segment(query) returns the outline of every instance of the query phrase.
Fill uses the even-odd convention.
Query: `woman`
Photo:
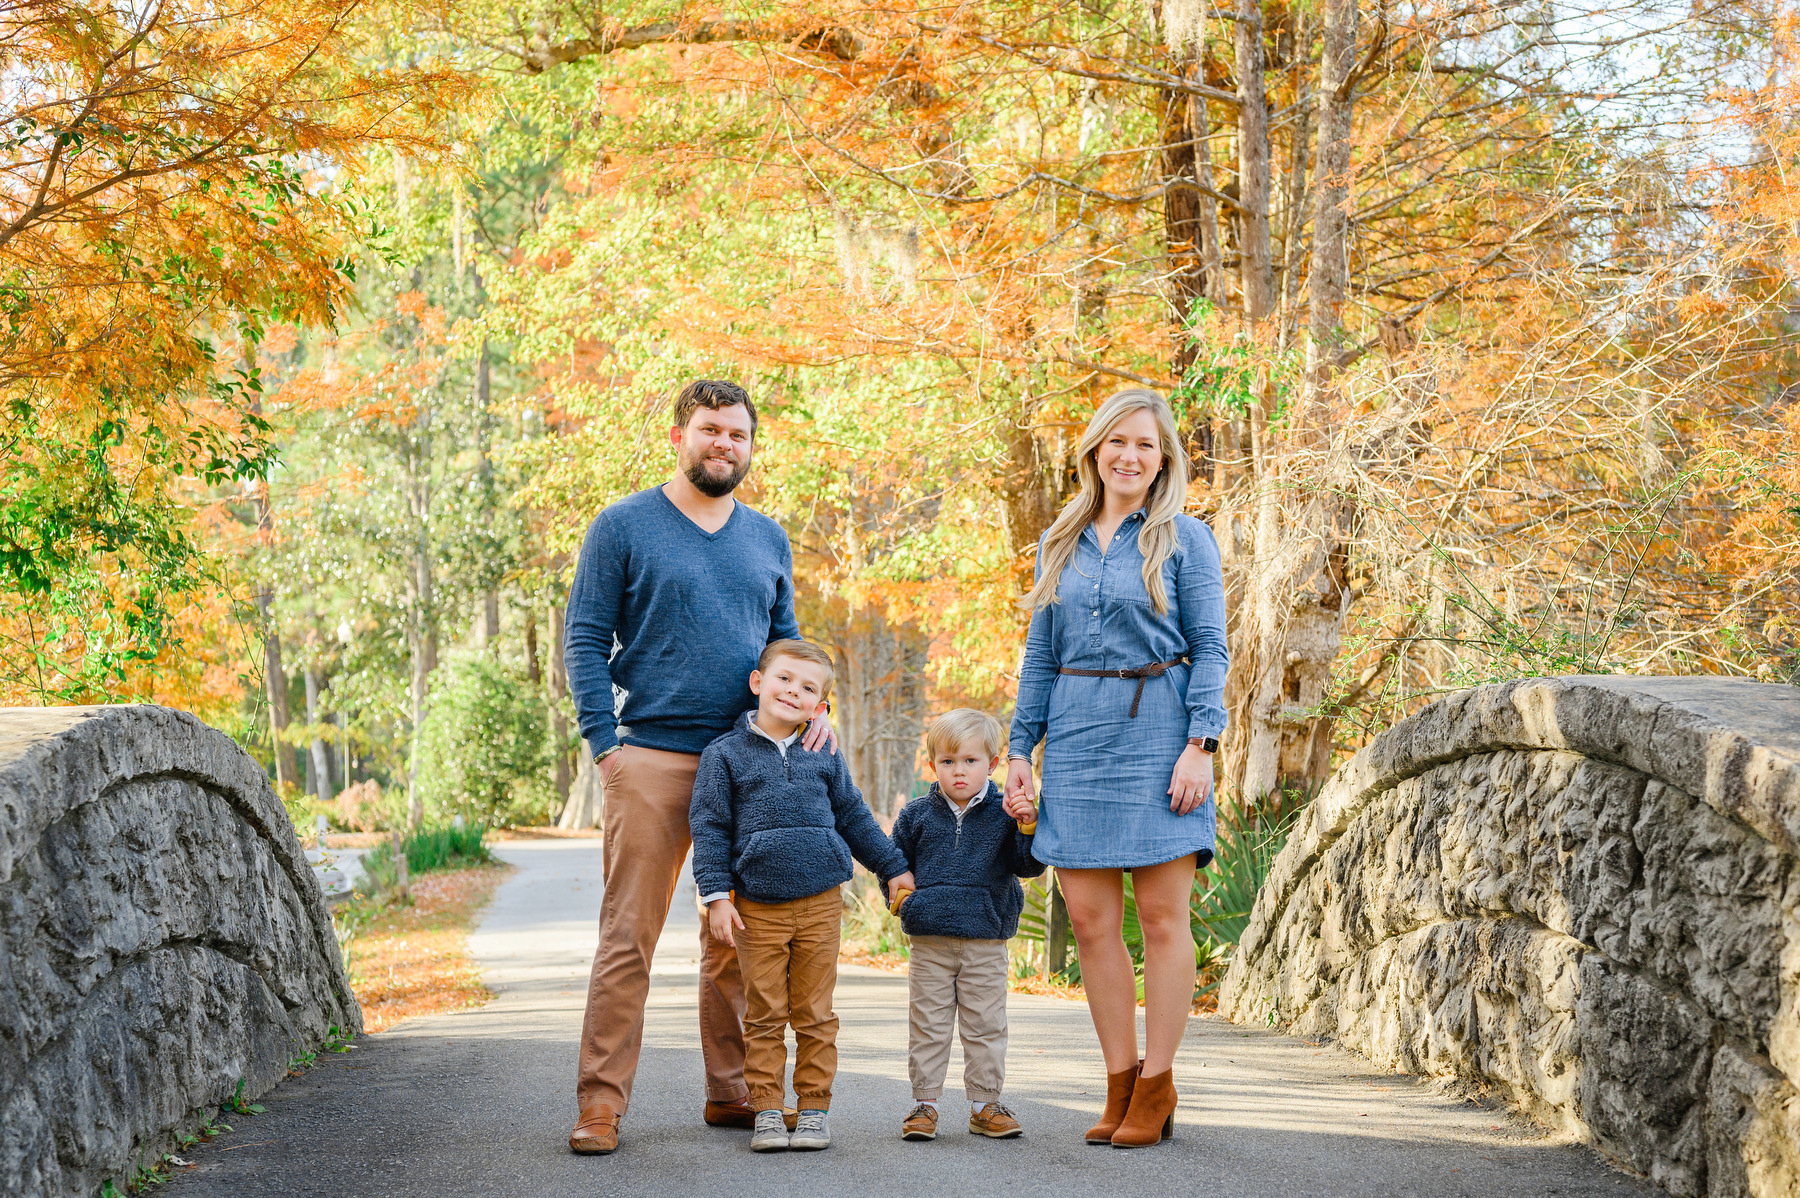
[[[1196,969],[1188,909],[1194,874],[1213,857],[1216,820],[1211,760],[1227,718],[1222,703],[1227,667],[1222,574],[1217,544],[1204,522],[1183,514],[1189,469],[1168,404],[1152,390],[1128,389],[1111,396],[1090,421],[1079,444],[1079,491],[1040,540],[1036,583],[1024,602],[1032,611],[1009,747],[1008,808],[1023,811],[1032,798],[1031,752],[1042,740],[1042,801],[1033,854],[1056,869],[1079,949],[1084,988],[1109,1075],[1104,1116],[1086,1135],[1087,1142],[1144,1148],[1169,1137],[1176,1100],[1171,1070],[1191,1006]],[[1129,870],[1144,943],[1145,1046],[1139,1060],[1133,963],[1123,940],[1123,875]]]

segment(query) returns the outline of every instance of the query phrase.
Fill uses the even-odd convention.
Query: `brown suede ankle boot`
[[[1108,1144],[1125,1117],[1141,1065],[1141,1061],[1136,1065],[1124,1071],[1108,1074],[1107,1098],[1100,1121],[1087,1131],[1085,1136],[1087,1144]]]
[[[1152,1077],[1140,1075],[1136,1082],[1127,1113],[1109,1142],[1116,1148],[1135,1148],[1152,1146],[1173,1136],[1173,1114],[1178,1101],[1173,1082],[1172,1069]]]

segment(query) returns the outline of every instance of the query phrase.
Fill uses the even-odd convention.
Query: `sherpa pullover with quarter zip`
[[[843,755],[832,751],[808,751],[795,742],[785,748],[749,726],[755,713],[744,714],[733,729],[712,742],[701,755],[690,807],[694,877],[700,895],[732,890],[759,903],[788,902],[822,893],[852,878],[852,856],[885,882],[907,870],[904,857],[879,827],[852,781]]]
[[[1019,831],[1016,822],[1004,812],[1001,790],[991,781],[984,793],[973,798],[960,814],[934,783],[927,793],[909,801],[895,820],[893,839],[914,874],[917,888],[901,907],[900,918],[907,935],[1006,940],[1015,935],[1024,897],[1018,878],[1039,876],[1046,867],[1032,856],[1032,837]]]

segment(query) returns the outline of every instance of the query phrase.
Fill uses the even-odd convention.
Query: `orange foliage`
[[[388,908],[358,932],[352,943],[348,967],[353,990],[363,1010],[366,1032],[381,1032],[404,1019],[459,1010],[483,1004],[491,997],[467,948],[467,937],[475,919],[512,867],[490,867],[423,874],[411,883],[412,904]]]
[[[409,117],[433,109],[453,86],[448,77],[369,70],[353,35],[357,0],[288,0],[228,9],[190,1],[104,8],[58,1],[0,8],[9,72],[7,142],[0,150],[0,279],[10,326],[0,365],[8,409],[0,445],[0,702],[159,697],[206,707],[224,680],[176,645],[185,628],[211,623],[221,656],[242,659],[243,640],[231,631],[231,582],[218,575],[196,505],[257,483],[272,461],[253,346],[275,323],[331,324],[351,297],[351,264],[367,222],[324,177],[378,147],[430,150]]]

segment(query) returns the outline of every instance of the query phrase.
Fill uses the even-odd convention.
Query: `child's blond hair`
[[[929,727],[926,737],[928,754],[934,762],[943,752],[956,750],[978,739],[986,749],[988,758],[999,757],[1003,744],[1003,733],[1000,723],[989,714],[975,709],[962,708],[953,710],[938,717]]]

